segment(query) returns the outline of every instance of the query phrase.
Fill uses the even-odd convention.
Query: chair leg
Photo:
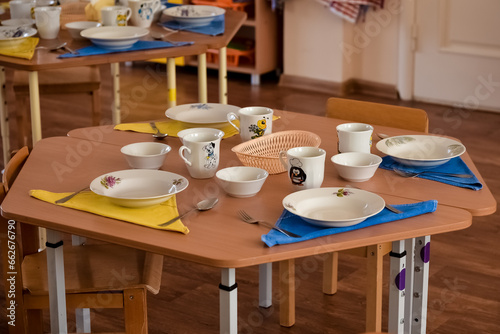
[[[337,291],[338,285],[338,252],[332,252],[327,254],[324,260],[323,271],[323,293],[330,295],[334,295]]]
[[[100,125],[101,117],[102,117],[101,106],[100,89],[96,89],[98,90],[95,90],[90,93],[92,98],[92,126],[96,126]]]
[[[146,289],[136,288],[138,289],[128,289],[124,291],[124,308],[125,326],[125,330],[127,334],[148,334],[147,318],[147,314]]]
[[[366,332],[381,332],[382,322],[382,290],[383,268],[383,260],[384,252],[381,244],[368,246],[367,253],[367,283],[366,306]]]

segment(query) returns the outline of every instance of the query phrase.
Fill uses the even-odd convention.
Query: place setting
[[[180,31],[187,31],[214,36],[223,34],[225,30],[225,9],[219,7],[206,5],[171,5],[162,12],[159,25],[165,28],[172,33]]]

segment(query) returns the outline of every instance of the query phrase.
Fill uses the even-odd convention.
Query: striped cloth
[[[317,0],[321,3],[329,7],[329,10],[335,14],[352,23],[355,23],[363,17],[369,8],[383,8],[384,0]]]

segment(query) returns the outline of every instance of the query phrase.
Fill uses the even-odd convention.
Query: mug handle
[[[232,121],[236,119],[240,120],[239,119],[239,116],[234,113],[235,112],[231,112],[227,114],[227,118],[228,122],[238,131],[239,134],[241,132],[239,127],[235,125]]]
[[[284,166],[285,170],[288,170],[288,165],[286,157],[286,151],[283,151],[279,152],[279,159],[283,166]]]
[[[161,4],[160,0],[156,0],[153,4],[152,12],[155,13],[160,9],[161,5]]]
[[[132,12],[131,8],[127,8],[127,15],[126,20],[128,21],[130,19]]]
[[[191,154],[191,150],[187,147],[185,146],[181,146],[179,149],[179,154],[180,156],[188,166],[192,166],[192,164],[184,155],[183,153],[186,149],[190,155]]]

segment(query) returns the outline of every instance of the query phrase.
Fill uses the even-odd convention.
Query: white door
[[[417,43],[415,52],[414,91],[414,99],[419,100],[457,106],[473,109],[500,111],[500,21],[498,17],[500,13],[500,0],[416,0]]]

